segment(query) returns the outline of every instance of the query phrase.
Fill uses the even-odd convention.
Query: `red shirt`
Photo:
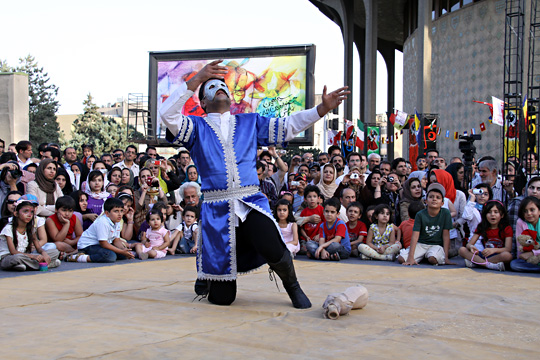
[[[507,226],[503,231],[503,235],[504,235],[502,239],[500,238],[499,229],[489,229],[486,231],[487,239],[482,238],[482,242],[485,248],[505,248],[505,237],[513,237],[513,232],[511,226]],[[477,230],[474,232],[480,235]]]
[[[321,219],[321,222],[324,218],[324,210],[322,206],[318,205],[316,208],[312,209],[308,207],[302,210],[300,217],[308,217],[312,215],[319,215]],[[319,233],[318,226],[320,222],[318,223],[306,223],[302,225],[302,227],[309,238],[312,239]]]
[[[409,247],[411,241],[414,223],[414,219],[410,219],[400,224],[399,229],[401,230],[403,247],[405,249]]]
[[[73,235],[76,222],[76,217],[77,216],[73,215],[70,219],[70,224],[66,238],[71,239],[73,238]],[[56,213],[48,217],[52,219],[54,223],[58,230],[58,231],[62,231],[63,225],[59,220]]]
[[[356,226],[353,228],[350,227],[350,221],[346,223],[349,234],[350,241],[351,243],[357,240],[360,236],[364,237],[362,242],[366,244],[367,236],[367,228],[365,224],[362,221],[358,220]]]
[[[346,237],[347,227],[343,222],[336,224],[339,220],[337,218],[331,229],[330,230],[327,226],[327,222],[325,220],[324,222],[319,228],[319,238],[324,238],[326,243],[327,242],[331,241],[334,237],[339,236],[343,239]],[[341,239],[340,242],[341,244]]]

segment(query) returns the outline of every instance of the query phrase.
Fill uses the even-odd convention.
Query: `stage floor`
[[[193,293],[195,257],[174,257],[163,261],[124,261],[116,265],[41,273],[4,275],[0,279],[2,336],[0,342],[2,358],[70,359],[74,358],[187,359],[291,359],[315,358],[328,359],[375,358],[496,358],[531,359],[538,355],[538,341],[540,334],[539,276],[445,266],[439,267],[424,266],[409,268],[400,265],[354,259],[341,262],[320,262],[301,259],[294,261],[301,284],[313,303],[312,309],[298,310],[293,308],[280,282],[281,293],[268,278],[267,267],[239,278],[237,299],[229,308],[212,305],[205,300],[195,302]],[[368,305],[334,321],[323,318],[321,306],[328,294],[341,291],[356,284],[364,285],[371,295]]]

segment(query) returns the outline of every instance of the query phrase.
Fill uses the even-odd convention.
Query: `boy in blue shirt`
[[[307,242],[307,250],[310,257],[325,260],[337,260],[349,258],[351,252],[351,248],[348,230],[344,221],[338,219],[339,210],[341,207],[340,201],[335,198],[330,198],[324,202],[324,216],[325,220],[320,224],[319,231],[319,242],[311,240]]]

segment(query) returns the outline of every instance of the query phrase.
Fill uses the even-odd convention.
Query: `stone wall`
[[[8,144],[24,140],[28,140],[29,136],[29,112],[28,75],[19,73],[0,73],[0,136],[5,142],[7,151]]]
[[[473,103],[473,100],[491,102],[491,95],[503,99],[504,58],[505,0],[486,0],[463,8],[455,12],[447,14],[432,22],[431,35],[432,46],[431,77],[431,112],[439,115],[439,125],[442,131],[437,146],[443,156],[449,158],[460,154],[458,147],[458,141],[454,140],[454,132],[470,131],[473,127],[480,134],[480,123],[485,123],[487,131],[482,132],[483,139],[476,142],[478,157],[488,154],[500,159],[502,154],[501,128],[490,124],[488,119],[490,115],[489,108],[484,105]],[[415,46],[416,32],[406,40],[404,47],[404,112],[413,113],[416,101],[416,55]],[[446,130],[450,130],[450,137],[446,138]]]

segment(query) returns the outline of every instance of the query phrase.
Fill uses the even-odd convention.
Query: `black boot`
[[[271,269],[280,277],[287,292],[295,308],[303,309],[310,308],[312,304],[302,290],[298,281],[297,280],[292,259],[290,252],[286,249],[280,261],[276,263],[268,263]]]
[[[209,284],[208,280],[204,280],[200,279],[197,278],[194,288],[195,292],[198,296],[205,296],[208,294],[209,290]]]

